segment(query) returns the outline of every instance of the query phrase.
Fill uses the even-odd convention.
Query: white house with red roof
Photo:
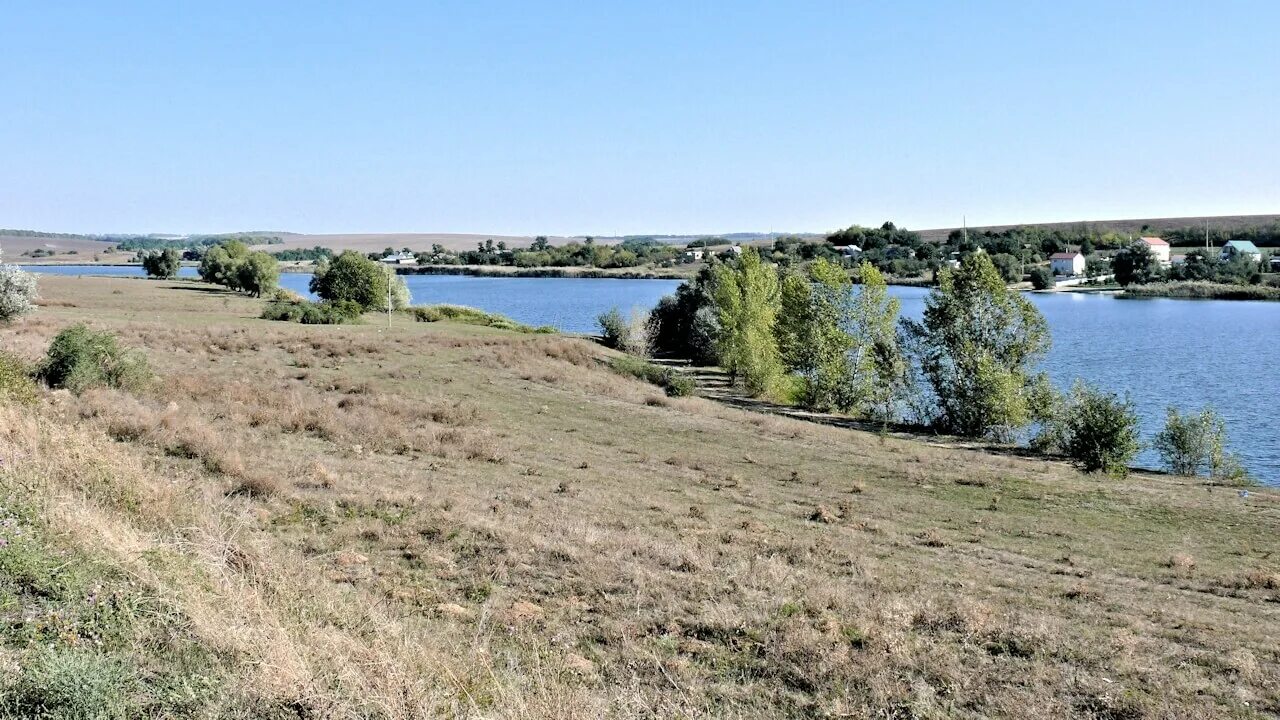
[[[1075,276],[1084,274],[1086,267],[1086,258],[1081,252],[1061,252],[1052,254],[1050,258],[1051,271],[1055,275]]]
[[[1160,263],[1167,266],[1171,263],[1170,246],[1167,242],[1158,237],[1144,236],[1139,240],[1148,246],[1153,254]]]

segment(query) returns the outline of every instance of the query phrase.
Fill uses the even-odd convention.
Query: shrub
[[[611,362],[610,367],[619,374],[636,378],[662,388],[669,396],[676,397],[688,396],[693,394],[695,386],[692,380],[675,370],[649,362],[639,358],[628,356],[614,358]]]
[[[29,404],[35,401],[37,397],[37,387],[31,377],[30,368],[18,358],[5,352],[0,351],[0,403],[9,402],[20,404]]]
[[[1127,474],[1128,464],[1140,449],[1137,415],[1128,399],[1121,400],[1117,395],[1092,388],[1078,382],[1072,393],[1066,413],[1064,451],[1078,467],[1086,472],[1103,471],[1110,475],[1121,477]]]
[[[1224,421],[1212,408],[1205,408],[1198,414],[1187,413],[1183,414],[1173,407],[1168,407],[1165,427],[1156,437],[1153,444],[1169,472],[1179,475],[1194,476],[1205,474],[1214,479],[1233,484],[1247,483],[1248,477],[1236,458],[1226,451],[1227,435]]]
[[[94,332],[82,323],[65,328],[52,340],[37,376],[52,388],[65,388],[77,394],[95,386],[105,386],[135,391],[143,386],[152,378],[146,359],[138,353],[120,347],[116,337],[110,332]]]
[[[23,271],[15,265],[0,264],[0,323],[6,323],[33,311],[35,307],[34,302],[37,298],[37,284],[35,275]]]
[[[637,356],[648,357],[650,348],[650,326],[648,313],[635,308],[629,317],[623,316],[616,307],[598,316],[597,321],[602,331],[602,340],[606,347],[623,351]]]
[[[1042,267],[1035,267],[1030,274],[1030,278],[1034,289],[1039,290],[1045,290],[1055,287],[1054,279],[1049,269]]]
[[[346,301],[315,303],[306,301],[273,301],[264,308],[261,318],[268,320],[295,322],[303,324],[346,324],[358,322],[362,314],[362,309],[357,303]]]
[[[177,249],[167,248],[162,250],[146,253],[142,258],[142,266],[149,277],[167,279],[177,277],[181,264],[181,256]]]

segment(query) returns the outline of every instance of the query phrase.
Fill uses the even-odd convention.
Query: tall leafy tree
[[[1132,244],[1116,252],[1112,259],[1112,268],[1116,280],[1120,285],[1127,286],[1131,284],[1145,284],[1160,279],[1162,275],[1162,269],[1159,262],[1148,245],[1140,241]]]
[[[901,301],[888,295],[887,283],[882,273],[865,260],[859,267],[860,287],[852,301],[849,324],[852,342],[852,396],[859,412],[875,419],[888,421],[896,415],[895,404],[904,389],[908,371],[907,363],[899,345],[896,330]]]
[[[774,332],[779,300],[779,282],[775,268],[764,263],[755,248],[746,248],[736,263],[718,266],[715,272],[713,298],[720,326],[717,348],[722,366],[753,395],[764,396],[776,395],[780,392],[783,366]]]
[[[850,280],[843,268],[825,259],[819,259],[810,265],[806,275],[789,273],[783,281],[779,340],[788,369],[798,373],[805,383],[801,401],[807,408],[848,411],[854,402],[850,384],[850,353],[855,343],[849,331],[852,297]]]
[[[1032,420],[1032,393],[1038,379],[1030,369],[1048,351],[1051,341],[1045,320],[1036,307],[1017,292],[1009,290],[986,253],[973,253],[963,259],[958,269],[939,273],[939,286],[926,300],[923,322],[904,321],[904,333],[910,341],[921,372],[937,401],[937,423],[946,431],[973,437],[1007,437]]]
[[[166,248],[165,249],[146,253],[142,259],[142,265],[148,276],[165,279],[177,277],[181,264],[181,255],[176,248]]]

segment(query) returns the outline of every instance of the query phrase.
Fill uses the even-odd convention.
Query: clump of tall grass
[[[81,322],[64,329],[55,336],[37,373],[38,378],[53,388],[65,388],[78,395],[89,388],[102,386],[137,391],[151,381],[152,374],[146,359],[141,353],[121,347],[115,335],[109,331],[95,332]]]
[[[631,356],[622,356],[613,359],[610,364],[611,369],[621,375],[629,376],[660,387],[670,396],[675,397],[691,396],[694,391],[694,384],[692,380],[675,370]]]
[[[1280,288],[1261,285],[1237,285],[1200,281],[1184,281],[1180,282],[1153,283],[1145,285],[1131,285],[1117,297],[1125,298],[1170,297],[1204,299],[1261,300],[1280,301]]]
[[[409,310],[418,322],[434,322],[445,321],[484,326],[524,333],[552,334],[557,332],[555,328],[548,326],[533,327],[519,323],[502,315],[487,312],[466,306],[440,304],[436,305],[411,307]]]
[[[31,404],[37,399],[37,387],[31,376],[31,369],[19,358],[8,353],[0,352],[0,403],[9,402],[19,404]]]

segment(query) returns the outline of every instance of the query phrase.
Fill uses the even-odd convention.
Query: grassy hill
[[[1280,503],[1274,491],[1237,492],[1143,473],[1118,481],[1082,476],[1064,464],[829,427],[732,408],[704,398],[675,398],[607,369],[608,352],[585,340],[397,318],[394,325],[305,326],[257,320],[262,303],[196,283],[49,276],[39,313],[0,332],[0,346],[34,361],[58,329],[83,320],[147,354],[159,380],[146,390],[46,394],[33,409],[0,406],[0,528],[0,708],[116,709],[119,716],[352,717],[750,717],[1265,718],[1280,714],[1280,573]]]

